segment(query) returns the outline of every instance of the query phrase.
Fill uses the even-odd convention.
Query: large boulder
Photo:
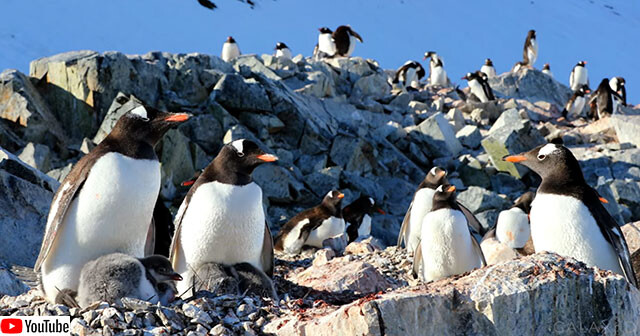
[[[438,157],[443,156],[455,156],[462,150],[462,146],[457,138],[453,128],[442,113],[437,113],[430,117],[418,125],[418,131],[428,139],[433,144],[430,149],[436,152],[434,156]]]
[[[552,77],[545,74],[538,70],[532,69],[524,69],[517,72],[507,72],[489,79],[489,83],[492,89],[499,95],[508,97],[525,99],[532,102],[541,101],[551,102],[559,106],[563,106],[572,94],[569,88],[553,79]]]
[[[618,139],[620,143],[625,143],[625,142],[634,144],[636,147],[640,147],[640,115],[625,115],[615,114],[611,116],[610,122],[613,126],[617,135]]]

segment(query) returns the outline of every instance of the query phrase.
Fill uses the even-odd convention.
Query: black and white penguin
[[[335,30],[332,35],[334,42],[335,40],[336,54],[337,56],[350,57],[355,49],[356,40],[363,44],[363,38],[357,33],[348,25],[342,25]]]
[[[182,294],[189,289],[194,270],[204,263],[213,262],[229,265],[247,262],[271,276],[273,272],[273,244],[272,237],[265,219],[261,188],[253,181],[251,174],[256,167],[264,163],[277,161],[277,157],[261,150],[255,142],[241,138],[225,145],[214,159],[205,169],[190,189],[178,211],[174,222],[176,229],[171,248],[170,257],[173,267],[187,280],[178,284],[178,289]]]
[[[124,297],[130,297],[148,301],[154,304],[160,302],[161,296],[168,300],[167,289],[164,285],[159,288],[157,284],[182,280],[181,276],[174,271],[168,259],[164,256],[154,255],[144,258],[135,258],[129,255],[121,253],[112,253],[100,257],[85,264],[80,272],[80,280],[76,299],[80,307],[84,308],[96,302],[116,303]],[[173,284],[168,284],[169,288]]]
[[[336,44],[332,35],[333,31],[326,27],[322,27],[317,30],[319,30],[318,43],[314,52],[314,58],[318,59],[328,57],[333,57],[336,53]]]
[[[485,62],[481,68],[480,71],[484,73],[489,77],[487,78],[491,78],[496,76],[496,71],[490,58],[486,58]]]
[[[512,73],[517,73],[522,70],[528,67],[528,66],[525,62],[521,61],[519,61],[515,63],[511,70]]]
[[[153,238],[154,242],[153,247],[153,251],[144,253],[148,255],[153,254],[158,254],[167,257],[169,256],[169,251],[174,230],[173,217],[169,209],[165,205],[160,197],[159,197],[156,202],[153,212],[153,224],[155,229],[153,233]]]
[[[505,161],[523,164],[540,176],[542,180],[531,206],[530,218],[532,240],[536,252],[547,251],[574,258],[592,267],[609,270],[625,276],[630,283],[637,287],[637,283],[630,260],[630,256],[626,241],[618,225],[605,208],[597,192],[586,183],[580,165],[570,150],[563,146],[554,144],[545,144],[525,153],[504,157]]]
[[[359,238],[365,238],[371,236],[371,221],[373,212],[376,211],[381,214],[386,214],[375,202],[374,199],[365,195],[363,195],[342,209],[342,211],[344,220],[347,226],[346,230],[348,237],[348,242],[352,242]]]
[[[424,77],[426,73],[425,70],[419,62],[415,61],[408,61],[397,70],[392,82],[394,84],[400,83],[405,88],[420,89],[420,85],[419,81]]]
[[[472,94],[478,98],[481,102],[485,103],[492,100],[496,100],[492,90],[482,73],[474,72],[476,73],[469,73],[461,79],[466,79],[469,87]]]
[[[550,65],[549,63],[545,63],[543,67],[542,72],[543,73],[553,78],[553,74],[550,69]]]
[[[424,281],[435,281],[446,277],[463,273],[485,266],[486,264],[481,248],[470,230],[467,218],[460,208],[455,199],[456,186],[445,184],[436,188],[433,198],[433,206],[430,212],[424,217],[421,229],[421,239],[414,257],[413,267],[414,277],[421,267]]]
[[[585,106],[588,98],[585,96],[590,93],[587,85],[584,85],[576,91],[573,94],[567,102],[562,112],[562,116],[566,119],[572,118],[576,118],[582,115]]]
[[[275,239],[275,250],[284,252],[290,254],[296,254],[300,252],[301,248],[305,245],[322,248],[324,240],[341,235],[345,230],[345,222],[342,215],[341,204],[344,194],[336,190],[331,190],[325,196],[320,204],[312,208],[302,211],[292,218],[284,225],[283,225]]]
[[[614,97],[614,105],[613,110],[615,114],[619,105],[626,106],[626,94],[625,79],[622,77],[613,77],[609,82],[612,91],[618,95]]]
[[[225,62],[229,62],[241,55],[239,48],[236,42],[232,36],[229,36],[223,45],[222,51],[221,53],[221,57]]]
[[[292,54],[288,46],[283,42],[278,42],[276,45],[275,49],[276,51],[275,56],[281,58],[286,59],[290,59],[292,58]]]
[[[533,66],[537,59],[538,55],[538,46],[536,34],[536,30],[529,30],[524,44],[523,53],[523,63],[533,68]]]
[[[430,59],[430,84],[433,85],[443,86],[447,86],[449,83],[446,71],[444,69],[444,63],[440,56],[434,51],[429,51],[424,54],[423,60]]]
[[[117,122],[108,136],[88,154],[80,159],[62,182],[52,201],[41,249],[33,270],[41,273],[42,289],[49,301],[54,302],[59,289],[67,288],[77,291],[80,271],[87,262],[105,254],[121,252],[137,257],[144,257],[146,242],[151,226],[153,212],[161,185],[160,164],[153,147],[171,127],[188,120],[189,114],[162,112],[148,106],[140,105],[123,115]]]
[[[570,87],[573,91],[577,91],[581,86],[585,85],[589,86],[588,71],[585,66],[588,63],[585,61],[579,61],[572,70],[570,74]]]
[[[217,295],[226,295],[224,294],[239,295],[253,294],[263,297],[269,297],[277,300],[278,297],[272,280],[266,274],[249,263],[240,263],[228,266],[213,262],[209,262],[199,266],[196,270],[192,285],[195,293],[204,289]]]
[[[590,108],[589,113],[589,117],[594,120],[597,120],[614,113],[617,111],[617,101],[622,99],[616,92],[612,90],[608,79],[604,78],[601,82],[589,101]]]
[[[535,192],[526,192],[517,199],[511,208],[500,212],[495,226],[484,236],[480,245],[487,262],[489,265],[498,263],[522,256],[529,255],[535,253],[531,239],[529,218],[528,217],[531,208],[531,204],[535,196]]]

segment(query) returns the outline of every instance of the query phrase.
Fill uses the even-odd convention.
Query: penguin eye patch
[[[543,160],[546,158],[546,155],[542,154],[540,154],[537,156],[538,160],[542,161]]]

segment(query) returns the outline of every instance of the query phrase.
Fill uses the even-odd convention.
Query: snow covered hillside
[[[355,55],[376,59],[385,68],[396,68],[408,59],[420,59],[425,50],[434,50],[443,56],[450,77],[456,82],[465,72],[479,69],[486,56],[492,58],[498,71],[506,71],[522,57],[522,47],[527,30],[537,29],[540,46],[537,68],[548,62],[556,77],[566,84],[572,67],[578,60],[587,60],[592,86],[596,86],[602,77],[621,76],[627,78],[629,103],[640,102],[640,72],[636,63],[640,53],[636,37],[640,35],[640,2],[620,0],[546,0],[442,1],[327,0],[323,1],[262,0],[254,11],[234,0],[218,0],[219,9],[212,13],[198,5],[196,0],[125,0],[99,1],[1,0],[0,12],[4,14],[0,24],[0,69],[15,68],[27,73],[30,60],[70,50],[89,49],[100,51],[116,50],[128,53],[144,53],[151,50],[175,52],[200,52],[218,54],[227,35],[234,35],[244,53],[271,53],[277,41],[284,41],[297,53],[310,54],[317,38],[317,28],[324,25],[333,28],[341,24],[349,24],[364,37],[364,43],[357,46]]]

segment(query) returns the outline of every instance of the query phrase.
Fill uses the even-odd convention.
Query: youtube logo
[[[0,332],[3,334],[17,334],[22,333],[23,329],[23,322],[21,319],[15,318],[5,318],[0,321]]]

